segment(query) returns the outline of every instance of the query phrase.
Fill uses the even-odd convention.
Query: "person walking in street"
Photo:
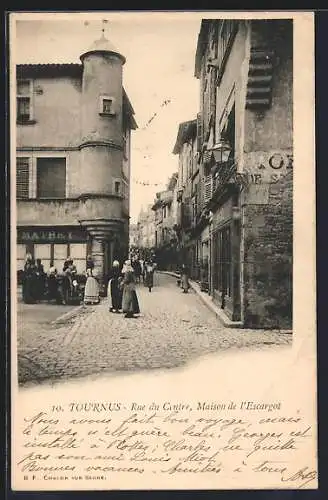
[[[184,263],[182,266],[181,275],[181,284],[183,291],[183,293],[188,293],[189,287],[189,272],[187,267]]]
[[[85,286],[84,295],[84,304],[89,305],[97,304],[100,302],[99,289],[99,285],[97,280],[94,274],[94,263],[92,257],[88,255],[87,260],[87,265],[86,274],[87,278]]]
[[[122,306],[122,291],[120,287],[120,282],[122,278],[119,261],[114,260],[110,273],[108,285],[107,296],[111,298],[111,306],[109,310],[110,312],[119,313]]]
[[[144,283],[146,287],[148,287],[149,292],[151,292],[154,284],[154,274],[155,266],[153,261],[151,260],[153,259],[149,259],[149,260],[145,262],[145,279]]]
[[[122,274],[124,275],[122,283],[123,290],[122,303],[122,309],[125,314],[125,318],[134,318],[134,315],[140,313],[140,309],[136,292],[136,282],[133,268],[130,260],[126,260],[122,270]]]

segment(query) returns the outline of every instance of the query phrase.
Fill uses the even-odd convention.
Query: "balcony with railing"
[[[213,179],[212,186],[212,198],[216,196],[221,190],[226,188],[228,184],[229,185],[234,182],[236,171],[237,173],[237,168],[235,160],[233,158],[220,165],[216,166],[212,170],[212,175]]]

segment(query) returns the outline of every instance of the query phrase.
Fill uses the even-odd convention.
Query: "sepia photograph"
[[[89,12],[73,13],[13,13],[10,20],[11,206],[12,354],[12,435],[12,489],[22,490],[209,489],[317,488],[316,413],[314,162],[314,76],[313,13],[274,12]],[[303,227],[311,228],[305,237]]]

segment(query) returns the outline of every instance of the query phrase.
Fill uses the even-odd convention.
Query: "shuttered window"
[[[202,118],[201,113],[198,113],[197,116],[197,151],[200,152],[202,147],[203,139],[203,133],[202,122]]]
[[[66,158],[37,158],[37,198],[66,198]]]
[[[238,21],[225,19],[222,23],[219,37],[218,58],[221,65],[226,57],[226,55],[232,44],[233,40],[238,28]]]
[[[204,179],[204,202],[205,204],[211,199],[212,195],[212,175],[206,175]]]
[[[18,157],[16,160],[16,195],[17,199],[29,199],[29,157]]]

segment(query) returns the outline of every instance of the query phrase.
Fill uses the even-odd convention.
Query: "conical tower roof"
[[[125,58],[108,39],[105,38],[104,34],[102,34],[101,38],[97,40],[95,40],[92,44],[80,57],[80,58],[83,63],[83,58],[91,53],[108,53],[116,56],[120,58],[123,64],[125,63]]]

